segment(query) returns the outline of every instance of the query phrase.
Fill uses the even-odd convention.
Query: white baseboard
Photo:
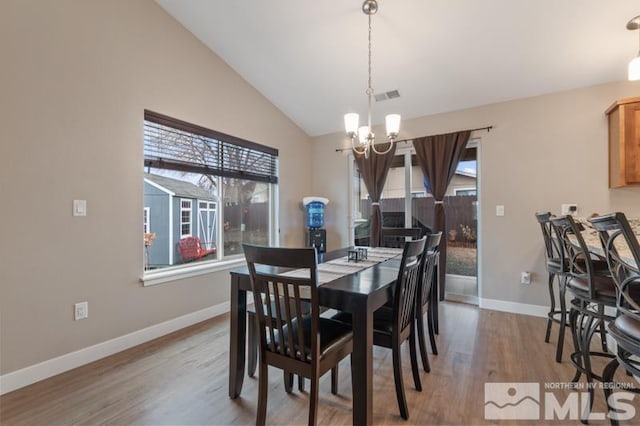
[[[550,307],[546,306],[534,305],[493,299],[479,298],[479,308],[520,314],[546,318]]]
[[[230,304],[228,301],[158,324],[73,352],[18,370],[0,376],[0,395],[4,394],[95,361],[157,338],[197,323],[225,313],[230,311]],[[548,307],[544,306],[525,304],[491,299],[479,298],[479,308],[543,317],[547,317]],[[252,297],[249,293],[247,303],[252,303]]]
[[[0,376],[0,395],[4,394],[81,366],[122,351],[216,316],[229,312],[231,304],[227,301],[204,309],[181,316],[110,340],[27,367]]]
[[[459,303],[463,303],[467,304],[478,305],[478,297],[476,296],[462,294],[454,293],[447,293],[445,297],[445,300],[454,302]]]

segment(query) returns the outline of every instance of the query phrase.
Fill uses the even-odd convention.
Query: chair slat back
[[[394,317],[393,328],[396,333],[402,333],[409,326],[413,323],[414,315],[414,310],[416,303],[417,288],[420,281],[419,276],[422,257],[424,253],[424,248],[426,241],[426,236],[420,239],[406,242],[404,248],[395,288],[394,301]]]
[[[582,226],[575,222],[572,216],[567,215],[549,219],[550,220],[560,242],[560,258],[563,265],[567,264],[568,272],[572,277],[581,278],[587,280],[588,286],[588,297],[594,299],[596,294],[595,283],[595,270],[592,261],[591,254],[582,235]]]
[[[561,256],[561,249],[558,240],[553,237],[554,228],[551,223],[551,219],[553,216],[549,211],[544,213],[536,213],[535,215],[540,225],[545,245],[545,256],[547,260],[560,260]]]
[[[274,248],[243,244],[243,248],[249,271],[259,326],[261,349],[283,357],[287,357],[305,363],[310,363],[318,359],[320,349],[318,328],[319,320],[319,311],[317,287],[317,255],[314,248],[293,249],[289,248]],[[308,270],[308,276],[304,273],[304,277],[282,275],[282,268]],[[303,309],[303,302],[312,306],[309,314],[308,308]]]
[[[428,303],[431,290],[435,278],[435,267],[438,261],[439,253],[439,248],[442,232],[427,235],[422,259],[421,270],[419,273],[420,281],[421,285],[419,285],[418,292],[419,296],[417,298],[418,302],[425,306]]]
[[[637,294],[640,290],[640,244],[627,219],[623,213],[618,212],[589,219],[589,221],[598,232],[606,257],[610,271],[618,289],[617,306],[619,311],[624,314],[629,315],[640,321],[640,300],[636,300],[631,296],[632,291]],[[620,255],[617,249],[618,244],[625,244],[631,253],[632,259]]]

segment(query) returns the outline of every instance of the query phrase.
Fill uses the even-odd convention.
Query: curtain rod
[[[494,126],[490,125],[488,126],[482,127],[466,130],[472,132],[474,131],[487,130],[489,133],[493,127]],[[394,143],[404,143],[426,136],[420,136],[422,137],[418,137],[407,139],[395,141]],[[353,148],[349,147],[347,148],[339,148],[334,151],[338,152],[353,150],[351,149]],[[452,132],[444,133],[442,134],[457,133],[461,131],[459,131],[457,132]],[[436,135],[431,135],[425,137],[440,135],[438,134]]]

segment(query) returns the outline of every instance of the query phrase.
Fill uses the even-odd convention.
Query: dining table
[[[393,298],[393,289],[400,266],[401,249],[397,249],[397,255],[356,272],[340,276],[335,279],[322,283],[318,287],[319,304],[324,307],[350,313],[352,317],[353,337],[354,341],[351,366],[352,370],[353,425],[372,425],[373,401],[373,312]],[[245,372],[246,325],[247,313],[247,292],[252,292],[248,268],[244,267],[230,272],[230,340],[229,363],[229,396],[233,399],[238,398],[241,394]],[[317,255],[319,264],[346,257],[352,248],[345,248]]]

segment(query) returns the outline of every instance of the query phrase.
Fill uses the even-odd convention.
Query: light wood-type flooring
[[[255,423],[258,378],[245,378],[242,396],[234,401],[228,398],[228,315],[224,315],[0,397],[0,421],[2,425],[100,425],[242,425]],[[553,361],[558,326],[554,324],[551,344],[543,343],[546,319],[480,309],[469,305],[444,302],[441,306],[441,329],[438,338],[439,355],[431,357],[432,372],[421,374],[423,391],[418,393],[413,387],[407,344],[403,345],[404,375],[410,414],[407,423],[399,415],[395,394],[390,350],[374,347],[374,396],[373,419],[375,424],[407,425],[546,424],[581,424],[576,420],[567,419],[548,421],[485,420],[485,382],[532,382],[540,385],[541,416],[544,420],[544,403],[545,383],[564,384],[570,380],[574,371],[567,358],[572,344],[568,329],[563,364]],[[308,392],[300,393],[295,386],[292,395],[284,392],[281,371],[273,369],[269,373],[268,424],[307,424]],[[320,386],[319,424],[351,425],[352,417],[351,381],[348,358],[340,364],[339,396],[330,394],[330,374],[324,376]],[[597,388],[595,410],[602,413],[605,407],[602,390]],[[640,424],[640,394],[632,402],[638,413],[629,424]],[[558,401],[565,402],[570,390],[553,391]],[[589,424],[608,424],[608,420],[594,420]],[[601,369],[604,363],[596,363],[596,369]],[[618,379],[629,381],[623,373]]]

